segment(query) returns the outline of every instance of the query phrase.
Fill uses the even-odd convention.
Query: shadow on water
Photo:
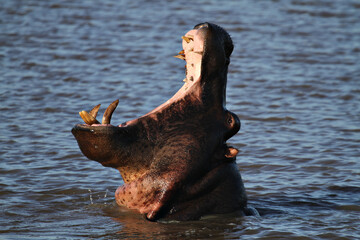
[[[103,209],[104,214],[110,217],[120,225],[118,231],[109,235],[122,240],[123,238],[132,239],[208,239],[209,237],[219,239],[228,239],[233,234],[239,234],[244,227],[242,227],[243,217],[235,214],[211,216],[208,216],[198,221],[189,221],[185,222],[173,221],[166,221],[150,222],[140,215],[129,210],[123,209],[116,206],[112,206]]]
[[[261,235],[261,231],[265,229],[269,230],[271,227],[267,225],[269,221],[281,221],[302,218],[307,218],[315,222],[318,212],[331,212],[339,209],[338,205],[322,199],[289,197],[280,194],[270,198],[270,200],[258,198],[254,203],[249,205],[248,217],[238,213],[206,216],[197,221],[189,221],[185,222],[175,221],[167,221],[149,222],[144,217],[137,213],[125,208],[119,207],[114,203],[106,206],[98,206],[104,216],[109,217],[118,224],[118,229],[114,228],[104,236],[95,235],[98,237],[123,239],[210,239],[238,239],[240,235],[252,236]],[[286,232],[281,232],[273,231],[272,235],[269,239],[280,237],[294,237],[297,235]]]

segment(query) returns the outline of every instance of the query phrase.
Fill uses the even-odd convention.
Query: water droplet
[[[90,200],[91,204],[93,204],[92,193],[90,189],[88,189],[88,190],[90,194]]]

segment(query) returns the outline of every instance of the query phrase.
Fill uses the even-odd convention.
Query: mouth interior
[[[192,86],[196,83],[200,83],[201,74],[201,70],[202,60],[204,49],[204,39],[202,35],[198,29],[192,29],[183,36],[182,46],[183,48],[176,57],[186,61],[185,70],[186,76],[184,80],[185,84],[179,89],[177,93],[167,101],[148,113],[141,117],[149,116],[154,113],[179,100],[189,93]],[[86,111],[82,111],[79,113],[81,117],[84,121],[86,125],[95,126],[109,126],[110,124],[111,116],[117,105],[118,99],[114,107],[115,102],[111,104],[105,112],[102,123],[101,125],[96,119],[97,112],[99,108],[99,105],[95,107],[94,109],[88,113]],[[137,122],[140,119],[138,118],[119,125],[119,127],[123,127]]]
[[[193,30],[189,31],[183,38],[183,43],[182,41],[183,49],[183,53],[184,59],[186,62],[186,78],[184,79],[185,83],[186,84],[190,84],[200,79],[201,71],[201,65],[204,47],[204,42],[197,30]]]

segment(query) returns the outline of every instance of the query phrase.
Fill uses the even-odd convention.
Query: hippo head
[[[145,215],[148,220],[155,220],[165,218],[182,220],[197,219],[206,214],[225,213],[237,210],[242,210],[246,205],[246,196],[241,177],[236,165],[235,160],[238,150],[232,147],[227,146],[226,141],[240,130],[240,121],[235,114],[227,110],[225,106],[227,75],[230,58],[233,48],[232,40],[227,32],[219,26],[209,23],[203,23],[197,25],[182,37],[183,50],[176,57],[186,61],[186,74],[185,83],[175,95],[166,102],[145,115],[133,120],[115,126],[110,124],[111,116],[119,101],[113,102],[105,111],[101,125],[96,119],[99,105],[89,112],[83,111],[79,114],[86,123],[76,125],[72,130],[82,152],[88,158],[99,162],[104,166],[118,169],[124,181],[124,185],[120,186],[115,193],[116,202],[120,205],[136,210]]]

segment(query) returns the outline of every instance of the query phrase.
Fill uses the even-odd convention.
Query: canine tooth
[[[183,55],[177,55],[173,57],[178,58],[182,60],[185,60],[185,56]]]
[[[102,120],[102,124],[110,124],[111,118],[113,113],[117,106],[119,102],[119,100],[117,100],[115,101],[109,105],[109,106],[106,110],[103,116]]]
[[[97,115],[100,107],[102,105],[100,104],[97,105],[88,113],[95,118],[96,118]]]
[[[99,122],[95,119],[97,118],[95,118],[87,112],[86,111],[83,111],[79,112],[80,117],[83,119],[86,124],[90,125],[94,124],[98,124]]]
[[[193,40],[193,37],[191,36],[182,36],[182,39],[188,43],[191,41],[189,40]]]

